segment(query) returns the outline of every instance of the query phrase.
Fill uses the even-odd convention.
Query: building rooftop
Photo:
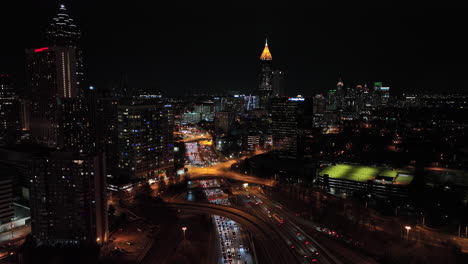
[[[410,172],[406,170],[399,170],[386,167],[376,166],[369,166],[349,164],[337,164],[326,168],[319,172],[319,176],[324,176],[322,175],[328,174],[330,178],[349,180],[362,182],[366,182],[369,180],[374,180],[378,176],[383,176],[388,179],[389,178],[393,178],[393,184],[407,185],[411,183],[413,179],[413,176],[409,174]]]

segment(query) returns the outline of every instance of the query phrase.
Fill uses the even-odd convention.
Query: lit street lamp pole
[[[186,239],[185,236],[185,232],[187,229],[188,228],[184,226],[183,228],[182,226],[182,230],[184,235],[184,241]]]
[[[405,228],[407,232],[406,231],[407,236],[407,240],[409,240],[409,232],[411,229],[411,227],[409,226],[405,226]]]
[[[13,229],[14,225],[13,220],[14,222],[14,218],[11,218],[10,225],[11,234],[11,238],[15,237],[14,236],[14,230]]]

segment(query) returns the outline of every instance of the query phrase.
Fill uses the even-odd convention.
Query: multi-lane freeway
[[[285,208],[280,204],[272,201],[258,192],[252,192],[247,189],[249,188],[240,188],[235,192],[239,199],[239,203],[242,203],[249,212],[255,215],[271,225],[275,225],[277,231],[281,237],[281,239],[285,241],[297,260],[296,263],[342,263],[337,259],[323,246],[317,241],[304,232],[285,211]]]
[[[222,205],[205,203],[185,202],[174,202],[160,206],[167,206],[176,209],[189,211],[204,212],[209,214],[222,216],[232,220],[239,224],[244,228],[251,232],[256,244],[256,249],[259,254],[259,263],[276,263],[280,264],[289,263],[297,263],[296,258],[293,252],[278,233],[276,230],[276,226],[268,222],[241,209]]]

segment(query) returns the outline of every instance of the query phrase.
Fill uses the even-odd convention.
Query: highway
[[[270,200],[258,192],[254,193],[247,189],[241,188],[234,193],[236,193],[238,197],[238,202],[242,203],[248,211],[260,218],[271,225],[276,225],[276,228],[281,237],[288,245],[290,249],[294,254],[297,261],[296,263],[342,263],[338,259],[333,256],[328,250],[317,241],[304,232],[286,212],[286,209],[281,205]]]
[[[263,257],[263,261],[259,261],[259,263],[276,263],[280,264],[291,263],[298,263],[296,258],[293,253],[277,231],[276,226],[258,217],[238,208],[229,207],[221,205],[205,203],[185,202],[174,202],[161,205],[176,209],[189,211],[204,212],[209,214],[222,216],[232,220],[240,224],[244,228],[250,231],[256,242],[256,248],[257,252],[262,251],[259,255]]]
[[[252,247],[248,235],[242,227],[232,220],[222,216],[216,215],[212,217],[215,223],[219,245],[219,249],[221,253],[220,258],[220,263],[222,264],[228,261],[233,264],[253,264],[254,262],[251,252],[252,251],[248,249]],[[219,204],[230,206],[229,200],[224,192],[220,189],[205,189],[204,192],[210,203]],[[214,183],[207,186],[219,185],[217,180],[212,180],[210,181],[202,181],[205,182]]]

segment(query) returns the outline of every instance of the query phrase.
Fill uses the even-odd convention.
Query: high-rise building
[[[135,179],[142,179],[157,178],[172,175],[174,166],[174,144],[173,139],[174,121],[172,109],[172,105],[149,104],[152,102],[140,102],[135,104],[121,105],[118,106],[118,126],[119,168],[126,174]]]
[[[73,98],[57,98],[56,121],[57,141],[56,146],[62,149],[66,149],[78,151],[80,153],[93,153],[96,149],[96,133],[95,129],[96,125],[93,117],[95,113],[95,109],[93,109],[93,103],[92,98],[84,97],[77,97]]]
[[[232,124],[234,120],[234,117],[232,113],[230,112],[216,112],[215,115],[214,122],[214,126],[216,130],[221,131],[225,133],[229,132]]]
[[[74,48],[75,66],[74,68],[76,77],[75,81],[78,88],[78,93],[82,95],[84,77],[83,74],[83,55],[78,43],[81,34],[79,30],[75,24],[73,20],[69,15],[65,5],[61,4],[59,8],[58,14],[53,18],[51,23],[48,27],[46,31],[46,36],[48,40],[48,45],[52,46],[56,46],[69,47]]]
[[[213,101],[205,101],[200,103],[199,103],[194,106],[194,112],[202,114],[201,115],[201,120],[209,121],[213,121],[214,115],[214,107],[215,105]]]
[[[72,152],[51,150],[45,153],[31,157],[27,162],[31,168],[30,183],[31,224],[32,234],[40,244],[78,244],[84,242],[93,242],[102,243],[107,241],[108,237],[107,206],[105,169],[105,163],[103,155],[87,156]]]
[[[313,126],[316,127],[320,127],[325,126],[325,115],[327,111],[326,106],[326,98],[321,94],[317,94],[313,99]]]
[[[386,106],[388,103],[390,96],[390,87],[384,87],[382,82],[376,82],[374,83],[373,100],[373,105],[376,107]]]
[[[32,234],[40,244],[70,243],[74,244],[84,242],[106,242],[108,237],[107,206],[105,167],[105,158],[101,155],[85,155],[75,152],[59,150],[33,145],[27,145],[19,144],[0,149],[0,166],[6,175],[11,174],[14,178],[14,189],[17,189],[15,196],[20,196],[30,201]]]
[[[267,40],[266,39],[264,48],[262,53],[260,57],[261,63],[261,71],[259,77],[258,91],[257,92],[260,99],[260,108],[267,108],[269,100],[273,92],[272,81],[273,81],[272,70],[272,57],[271,53],[269,49]]]
[[[255,151],[259,147],[260,141],[260,134],[250,133],[246,135],[245,134],[242,138],[244,150],[245,149],[249,151]]]
[[[304,115],[305,98],[298,96],[297,97],[285,98],[276,98],[272,99],[271,113],[272,121],[273,148],[282,151],[286,157],[296,158],[300,156],[300,148],[302,133],[302,127]]]
[[[75,97],[78,95],[76,83],[76,65],[75,48],[71,47],[57,46],[50,47],[46,47],[26,50],[26,54],[27,92],[28,99],[41,100],[50,100],[59,97]]]
[[[30,49],[26,50],[26,62],[27,84],[26,97],[29,101],[28,108],[28,115],[30,134],[39,141],[55,147],[58,146],[59,129],[58,110],[59,110],[58,101],[63,98],[72,98],[77,97],[76,77],[75,50],[73,47],[54,46],[35,49]]]
[[[22,128],[22,107],[21,100],[17,96],[13,88],[11,77],[7,75],[0,74],[0,144],[6,144],[14,142],[19,136],[19,134]]]
[[[97,146],[99,150],[105,153],[106,159],[106,169],[108,175],[113,175],[116,170],[118,166],[118,107],[118,103],[119,103],[117,98],[101,98],[98,100],[97,113],[97,120],[98,120],[96,128],[98,141]]]
[[[0,97],[1,99],[8,98],[13,98],[17,96],[16,92],[14,89],[11,76],[7,74],[0,74]]]
[[[274,72],[273,70],[272,88],[273,92],[272,97],[281,97],[286,96],[285,85],[285,80],[284,71],[279,70],[275,70]]]

